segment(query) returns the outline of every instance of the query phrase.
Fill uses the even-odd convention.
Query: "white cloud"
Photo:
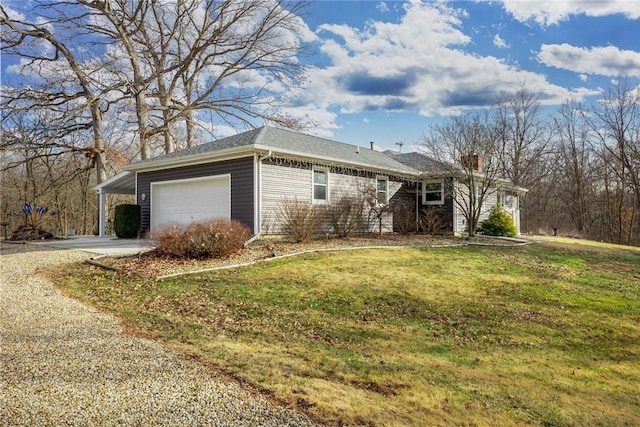
[[[570,98],[581,100],[586,96],[600,93],[583,88],[571,90],[549,83],[545,76],[518,68],[492,56],[482,56],[465,52],[464,46],[471,43],[471,38],[461,31],[461,18],[464,12],[441,3],[423,3],[416,0],[405,4],[405,14],[400,21],[391,23],[372,21],[363,29],[342,25],[322,25],[317,34],[327,37],[320,49],[331,60],[329,65],[310,70],[308,84],[297,95],[296,104],[307,109],[306,114],[314,108],[319,112],[328,108],[343,113],[357,113],[369,111],[414,111],[426,116],[456,114],[464,110],[493,105],[498,93],[519,90],[524,82],[529,89],[537,91],[542,104],[557,105]],[[323,116],[325,122],[331,117]]]
[[[588,75],[584,74],[581,74],[578,76],[581,81],[583,82],[587,82],[589,79]]]
[[[542,45],[538,56],[538,60],[546,65],[579,73],[586,74],[597,74],[605,76],[640,76],[640,52],[625,50],[621,50],[614,46],[586,48],[577,47],[565,43],[563,44]]]
[[[501,38],[499,34],[496,34],[494,37],[493,42],[494,46],[498,47],[499,48],[506,48],[510,47],[509,44],[505,43],[507,42]]]
[[[567,20],[572,15],[582,14],[595,17],[617,14],[622,14],[631,19],[636,19],[640,18],[640,7],[637,0],[567,0],[543,1],[503,0],[504,8],[518,20],[522,22],[534,21],[541,26],[547,26],[557,24],[561,21]]]
[[[376,9],[377,9],[381,12],[388,12],[389,10],[389,9],[386,3],[381,1],[376,5]]]

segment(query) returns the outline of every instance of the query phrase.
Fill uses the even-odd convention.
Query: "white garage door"
[[[221,176],[152,183],[151,188],[151,228],[154,229],[166,223],[187,223],[210,218],[221,218],[230,219],[231,215],[230,190],[230,175],[221,175]]]

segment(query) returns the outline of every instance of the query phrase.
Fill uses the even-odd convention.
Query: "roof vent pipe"
[[[374,150],[374,142],[372,141],[370,141],[370,146],[371,150]]]
[[[360,152],[360,148],[358,145],[356,148],[356,153],[359,154]]]

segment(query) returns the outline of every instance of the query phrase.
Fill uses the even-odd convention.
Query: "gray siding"
[[[424,182],[421,182],[420,193],[420,212],[421,220],[427,228],[433,228],[434,225],[438,225],[440,229],[435,232],[443,232],[441,233],[453,232],[454,228],[454,210],[457,209],[454,205],[453,193],[452,188],[453,182],[451,178],[447,178],[443,180],[445,194],[443,204],[427,204],[423,202],[423,194],[422,194]],[[434,220],[435,217],[440,218],[439,220]],[[429,232],[434,230],[425,230]]]
[[[313,186],[312,165],[308,163],[297,164],[285,161],[263,160],[261,167],[261,185],[262,199],[261,203],[262,213],[262,232],[267,233],[282,233],[282,225],[278,216],[283,200],[294,199],[305,202],[313,203]],[[367,188],[375,188],[376,173],[359,172],[327,167],[328,172],[328,180],[329,204],[340,197],[347,195],[354,196],[364,194]],[[388,194],[391,199],[400,189],[403,183],[389,179],[388,184]],[[364,232],[377,230],[378,226],[377,222],[367,214]],[[393,228],[393,216],[389,214],[383,221],[383,231],[390,232]]]
[[[181,167],[148,172],[138,172],[137,177],[137,203],[141,206],[142,218],[141,233],[147,232],[150,225],[150,187],[152,182],[159,182],[226,174],[231,174],[231,219],[237,220],[246,225],[254,234],[254,157],[245,158],[213,163]],[[146,193],[146,200],[141,200],[141,193]]]
[[[505,191],[507,192],[501,191],[504,197],[503,201],[503,205],[505,209],[512,217],[516,226],[518,234],[520,233],[520,216],[518,195],[516,193]],[[491,210],[498,202],[498,190],[494,190],[488,195],[483,204],[478,224],[488,218]],[[457,229],[456,231],[461,233],[468,231],[468,226],[466,220],[463,215],[460,208],[456,204]],[[464,198],[466,199],[468,194],[465,190]],[[466,187],[461,187],[466,190]]]
[[[265,160],[260,167],[261,169],[261,189],[262,197],[261,204],[262,216],[261,220],[262,232],[267,234],[282,232],[278,217],[281,206],[284,200],[290,199],[291,200],[296,199],[300,201],[308,201],[310,204],[312,200],[312,170],[310,165],[295,166],[287,165],[279,165],[272,161]]]

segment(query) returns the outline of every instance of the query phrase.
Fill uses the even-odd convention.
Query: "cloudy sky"
[[[288,112],[295,117],[305,117],[316,123],[309,133],[367,147],[372,140],[379,149],[394,149],[399,141],[408,150],[430,126],[453,114],[491,106],[500,93],[514,91],[524,87],[537,93],[548,114],[552,114],[564,101],[571,99],[588,104],[596,102],[623,77],[631,85],[640,87],[640,0],[539,0],[443,1],[316,0],[303,18],[307,28],[298,35],[311,44],[310,55],[301,58],[310,67],[306,84],[291,97]],[[0,0],[13,7],[29,5],[21,0]],[[3,60],[2,77],[8,76],[5,69],[12,62]],[[229,127],[216,133],[220,136],[236,131]]]
[[[575,0],[541,1],[510,0],[486,2],[462,1],[437,2],[409,1],[321,1],[315,3],[305,21],[315,36],[315,54],[306,60],[316,67],[310,71],[307,86],[298,93],[291,111],[295,114],[307,114],[320,125],[312,133],[347,142],[366,146],[373,140],[379,148],[397,148],[396,143],[402,141],[407,147],[416,142],[429,125],[451,114],[491,105],[500,92],[516,90],[524,85],[537,92],[550,113],[567,98],[592,104],[623,76],[634,86],[640,84],[640,3],[636,0]]]

